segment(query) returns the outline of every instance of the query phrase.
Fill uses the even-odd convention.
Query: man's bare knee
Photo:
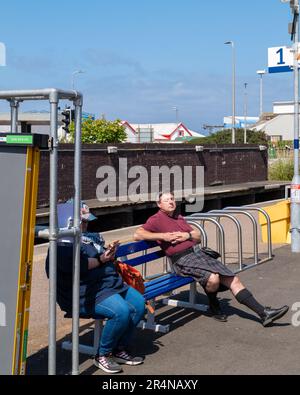
[[[216,292],[219,288],[220,282],[220,278],[219,274],[211,274],[207,282],[206,287],[205,287],[207,292],[211,293]]]

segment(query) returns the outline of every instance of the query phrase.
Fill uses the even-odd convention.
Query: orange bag
[[[145,290],[144,280],[141,273],[135,268],[132,266],[125,263],[119,261],[115,261],[116,270],[120,275],[125,283],[132,287],[138,291],[142,294],[144,294]],[[146,301],[146,306],[149,312],[153,314],[154,313],[154,309],[150,302],[151,301]]]
[[[142,294],[144,294],[145,291],[144,280],[140,272],[132,266],[129,265],[121,262],[120,261],[116,261],[116,268],[118,272],[122,278],[125,283],[134,288]]]

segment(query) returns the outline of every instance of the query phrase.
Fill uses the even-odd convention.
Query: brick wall
[[[95,145],[83,145],[82,150],[82,199],[95,199],[97,186],[103,179],[96,179],[97,169],[102,166],[111,166],[115,169],[117,176],[117,195],[118,191],[119,159],[127,159],[128,170],[133,166],[144,166],[151,175],[151,166],[169,166],[167,167],[180,166],[183,170],[183,166],[204,166],[205,186],[260,181],[267,180],[267,151],[260,151],[256,145],[238,146],[233,147],[228,145],[209,146],[202,152],[196,152],[194,145],[170,144],[123,144],[115,145],[118,149],[118,153],[107,154],[107,144],[99,144]],[[73,170],[74,156],[73,145],[69,144],[60,145],[58,159],[58,201],[65,201],[71,197],[74,191],[73,182]],[[41,157],[38,199],[38,207],[47,207],[49,200],[49,152],[42,152]],[[193,184],[196,185],[196,171],[193,171]],[[151,181],[149,176],[149,191]]]

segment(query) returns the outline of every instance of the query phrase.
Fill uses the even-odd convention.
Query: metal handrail
[[[242,231],[240,223],[234,216],[229,214],[230,213],[216,212],[210,212],[201,214],[203,213],[198,214],[198,213],[192,215],[191,217],[196,218],[202,219],[203,218],[210,218],[212,217],[221,218],[223,217],[231,219],[235,224],[237,229],[238,247],[238,261],[240,269],[244,268],[243,267],[242,256],[243,256],[242,243]]]
[[[194,221],[192,221],[188,219],[187,220],[188,224],[191,225],[192,225],[198,228],[198,229],[201,233],[203,238],[203,242],[201,244],[205,247],[207,247],[207,234],[204,228],[205,227],[203,227],[198,223]]]
[[[221,251],[219,251],[221,255],[221,259],[223,264],[225,265],[226,264],[225,247],[225,234],[223,226],[216,220],[213,218],[204,214],[198,213],[197,213],[185,218],[187,220],[202,220],[214,223],[219,230],[219,231],[221,238]]]
[[[231,214],[240,214],[245,215],[251,220],[253,227],[253,241],[254,259],[254,263],[257,264],[258,264],[259,260],[258,253],[258,244],[257,227],[257,223],[253,215],[244,210],[226,209],[223,210]],[[209,212],[212,213],[221,213],[224,211],[218,210],[213,210]]]
[[[269,214],[263,209],[261,208],[249,206],[245,206],[241,207],[226,207],[225,210],[230,209],[240,210],[255,211],[261,212],[265,217],[267,222],[267,230],[268,248],[268,259],[272,260],[271,259],[273,258],[272,243],[271,226],[271,222]]]

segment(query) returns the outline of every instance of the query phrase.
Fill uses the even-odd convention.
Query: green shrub
[[[292,160],[278,160],[269,166],[269,180],[286,181],[292,181],[294,173],[294,164]]]
[[[82,122],[82,142],[87,144],[100,143],[121,143],[125,141],[127,137],[124,126],[122,126],[120,120],[110,121],[103,119],[91,120],[93,119],[87,119]],[[70,126],[70,132],[73,143],[74,140],[74,122]]]
[[[224,129],[215,133],[211,133],[209,136],[201,138],[194,139],[189,143],[196,144],[203,144],[201,145],[210,144],[232,144],[232,129]],[[268,144],[268,140],[267,136],[264,132],[260,131],[247,130],[247,144],[255,144],[266,145]],[[244,144],[244,129],[238,128],[236,130],[236,144]]]

